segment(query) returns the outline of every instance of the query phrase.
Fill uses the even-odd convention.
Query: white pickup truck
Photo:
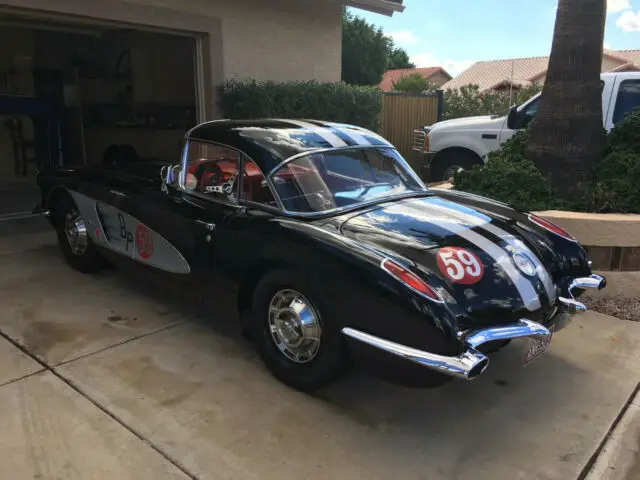
[[[442,121],[415,131],[413,150],[422,156],[420,163],[429,181],[437,182],[450,179],[457,170],[469,168],[476,164],[481,164],[487,161],[487,155],[498,148],[518,131],[525,128],[535,116],[538,108],[540,93],[518,106],[513,106],[507,115],[480,116],[454,119]],[[640,104],[640,72],[618,72],[601,74],[602,89],[603,124],[607,130],[611,130],[615,124]]]

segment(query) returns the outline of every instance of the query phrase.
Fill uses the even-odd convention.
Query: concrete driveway
[[[470,383],[458,381],[436,390],[410,390],[377,381],[356,372],[323,393],[311,397],[286,388],[268,374],[251,347],[240,335],[229,315],[208,316],[114,271],[87,277],[64,266],[51,237],[33,249],[0,248],[0,425],[0,471],[13,472],[12,479],[269,479],[510,479],[576,479],[584,474],[640,380],[640,325],[590,312],[555,337],[549,353],[525,369],[520,367],[520,345],[513,345],[493,357],[487,374]]]

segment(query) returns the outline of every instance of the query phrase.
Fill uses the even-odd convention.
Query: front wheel
[[[329,307],[319,293],[292,271],[273,271],[261,279],[253,295],[251,317],[253,331],[261,358],[273,375],[284,383],[300,391],[311,392],[327,386],[336,381],[347,369],[349,363],[345,344],[338,327]]]

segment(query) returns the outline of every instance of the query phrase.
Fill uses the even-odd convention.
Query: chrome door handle
[[[209,231],[213,231],[214,230],[216,225],[213,223],[206,222],[201,220],[196,220],[196,222],[204,226],[205,229]]]
[[[110,190],[110,193],[116,196],[122,197],[126,197],[126,194],[123,192],[115,190]]]

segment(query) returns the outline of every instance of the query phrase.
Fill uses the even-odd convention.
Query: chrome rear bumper
[[[535,322],[526,319],[522,319],[515,323],[468,332],[460,338],[467,348],[463,353],[455,356],[445,356],[423,351],[387,340],[348,327],[341,330],[345,335],[397,356],[444,374],[468,380],[472,379],[483,373],[489,363],[489,358],[476,349],[481,345],[491,341],[521,338],[532,338],[543,341],[551,336],[551,332],[545,327]]]
[[[467,380],[471,380],[482,374],[486,369],[489,363],[489,358],[476,349],[482,345],[489,342],[522,338],[529,338],[542,342],[549,341],[552,334],[550,330],[541,324],[527,319],[521,319],[515,323],[458,333],[458,338],[466,347],[463,353],[455,356],[448,356],[436,354],[420,350],[400,344],[348,327],[343,328],[342,333],[347,336],[376,348],[443,374]],[[573,314],[586,311],[586,306],[574,299],[573,290],[577,288],[591,288],[602,289],[606,284],[606,279],[597,275],[592,275],[588,277],[574,279],[569,286],[568,291],[570,298],[559,297],[558,301],[565,309],[555,314],[553,329],[555,331],[562,329],[568,324]]]

